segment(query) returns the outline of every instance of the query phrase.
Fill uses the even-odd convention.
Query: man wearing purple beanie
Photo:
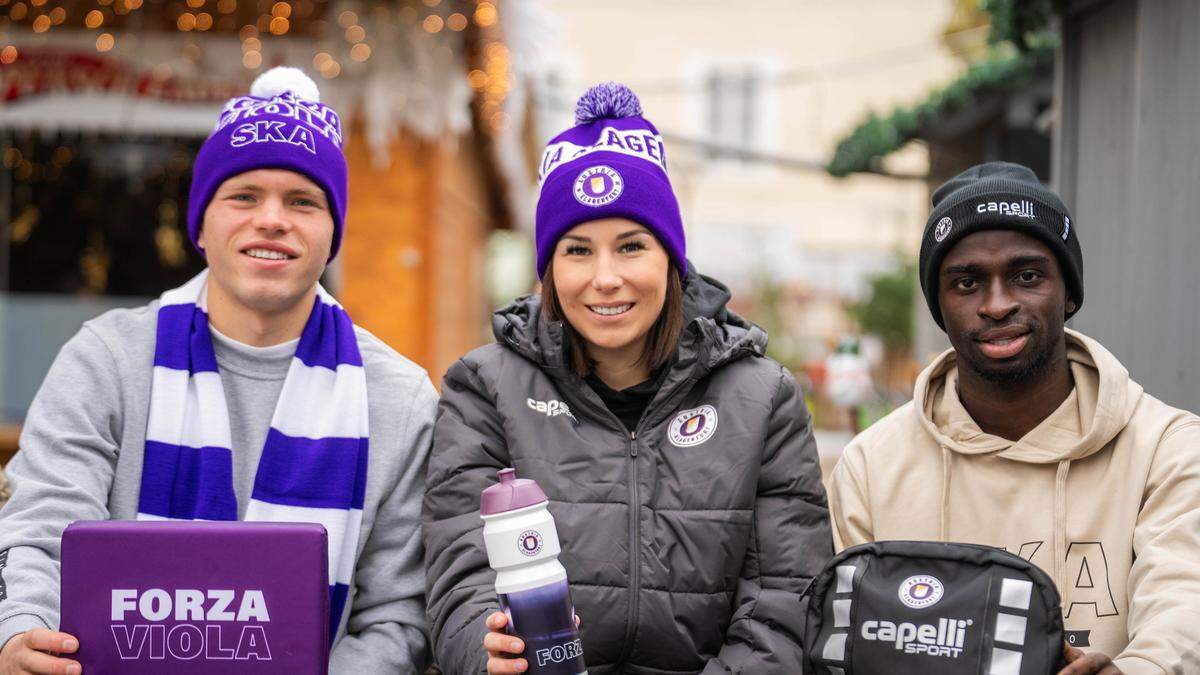
[[[629,88],[609,83],[589,90],[578,102],[575,126],[550,141],[541,164],[542,186],[536,213],[537,269],[543,292],[517,299],[492,317],[496,343],[478,348],[450,368],[443,381],[424,506],[429,612],[436,661],[448,675],[542,672],[554,653],[537,647],[500,609],[483,541],[478,496],[506,466],[537,482],[551,502],[573,605],[581,619],[581,647],[588,674],[664,675],[741,673],[792,675],[802,672],[805,605],[800,593],[832,555],[832,542],[810,417],[793,375],[765,355],[766,333],[728,309],[729,289],[689,267],[678,203],[670,185],[662,139]]]
[[[420,672],[428,660],[419,515],[437,394],[424,371],[357,326],[318,280],[342,242],[347,201],[347,175],[339,116],[320,101],[316,84],[296,68],[277,68],[257,79],[249,95],[229,100],[195,160],[188,212],[188,235],[206,259],[208,269],[143,308],[113,310],[89,322],[61,349],[28,413],[17,454],[7,468],[13,497],[0,512],[0,673],[80,673],[77,638],[58,631],[59,541],[65,525],[77,520],[240,520],[321,523],[329,534],[330,673]]]

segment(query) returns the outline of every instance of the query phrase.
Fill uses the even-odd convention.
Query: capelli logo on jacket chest
[[[539,401],[529,398],[526,405],[532,410],[548,417],[554,417],[560,415],[566,415],[573,421],[577,421],[575,417],[570,410],[569,406],[564,402],[556,400],[543,401]]]

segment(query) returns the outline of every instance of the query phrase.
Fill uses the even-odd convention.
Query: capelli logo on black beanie
[[[1060,264],[1067,287],[1067,296],[1075,305],[1067,314],[1068,319],[1083,305],[1083,271],[1082,254],[1077,233],[1073,231],[1069,212],[1057,194],[1045,187],[1031,169],[1022,165],[1006,162],[990,162],[971,167],[940,186],[932,196],[933,209],[927,222],[919,256],[919,281],[935,322],[944,329],[944,323],[938,302],[938,278],[942,260],[958,241],[974,232],[1000,229],[1018,231],[1040,240],[1054,253]]]

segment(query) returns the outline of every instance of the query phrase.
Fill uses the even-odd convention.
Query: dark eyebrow
[[[1044,265],[1050,262],[1049,258],[1043,255],[1031,254],[1017,257],[1009,261],[1009,268],[1023,267],[1033,265]]]
[[[617,240],[619,240],[627,238],[641,234],[650,234],[649,230],[643,227],[636,230],[632,230],[621,234],[617,236]]]
[[[965,264],[963,265],[954,265],[946,267],[942,272],[942,277],[963,274],[983,275],[986,272],[982,266],[974,264]]]
[[[1009,260],[1006,264],[1009,269],[1013,269],[1035,265],[1045,265],[1049,263],[1050,259],[1044,255],[1034,254],[1022,255]],[[987,271],[983,266],[972,263],[948,266],[941,273],[942,277],[963,274],[981,275],[986,275]]]

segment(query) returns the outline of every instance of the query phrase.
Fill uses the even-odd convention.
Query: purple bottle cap
[[[505,468],[498,472],[500,483],[485,489],[481,495],[480,514],[486,516],[516,510],[548,501],[545,494],[533,479],[517,479],[513,468]]]

